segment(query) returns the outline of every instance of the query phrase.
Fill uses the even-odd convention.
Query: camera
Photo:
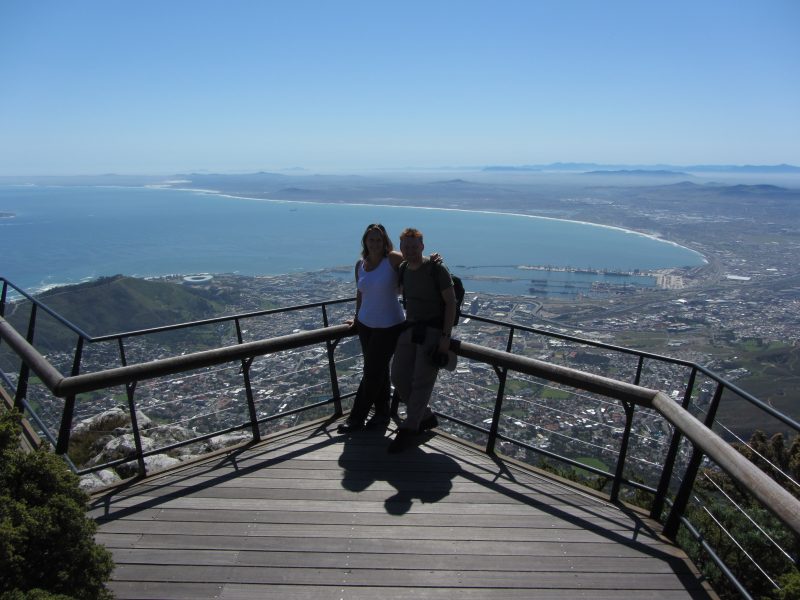
[[[442,353],[435,349],[431,356],[431,361],[434,366],[438,368],[443,368],[447,365],[449,361],[449,357],[447,353]]]

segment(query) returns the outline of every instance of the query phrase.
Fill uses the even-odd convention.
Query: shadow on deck
[[[680,550],[657,533],[658,528],[643,515],[615,505],[560,480],[505,459],[495,459],[447,435],[424,435],[419,446],[398,455],[386,454],[389,432],[339,436],[333,422],[318,422],[276,435],[260,443],[232,450],[94,496],[90,515],[99,521],[98,540],[112,550],[117,566],[110,586],[118,598],[198,599],[203,598],[274,598],[289,599],[394,598],[439,599],[531,598],[658,599],[713,597]]]

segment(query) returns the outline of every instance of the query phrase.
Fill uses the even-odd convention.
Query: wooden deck
[[[197,462],[95,497],[90,514],[99,521],[98,540],[112,550],[117,566],[110,586],[118,598],[185,599],[440,599],[666,599],[711,597],[680,551],[655,533],[646,519],[547,476],[492,458],[445,436],[428,434],[421,445],[396,456],[385,453],[389,438],[379,434],[337,435],[334,424],[318,425],[281,434],[262,443]]]

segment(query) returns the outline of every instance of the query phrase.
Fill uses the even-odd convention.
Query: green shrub
[[[0,600],[19,598],[59,598],[63,596],[85,599],[103,599],[113,597],[104,585],[113,570],[111,554],[103,547],[94,542],[95,523],[86,516],[87,495],[78,488],[78,479],[57,456],[44,449],[28,453],[18,449],[20,414],[1,411],[0,416],[0,565]]]
[[[5,592],[0,595],[0,600],[73,600],[73,597],[61,594],[54,594],[37,588],[23,592],[19,590],[14,590],[10,592]]]

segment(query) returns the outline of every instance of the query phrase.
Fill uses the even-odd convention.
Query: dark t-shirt
[[[421,266],[416,270],[412,270],[407,264],[403,265],[404,271],[402,278],[406,308],[407,319],[413,321],[425,321],[439,319],[443,316],[444,305],[441,292],[449,287],[453,287],[453,282],[448,269],[443,262],[437,265],[430,262],[429,258],[425,257]]]

